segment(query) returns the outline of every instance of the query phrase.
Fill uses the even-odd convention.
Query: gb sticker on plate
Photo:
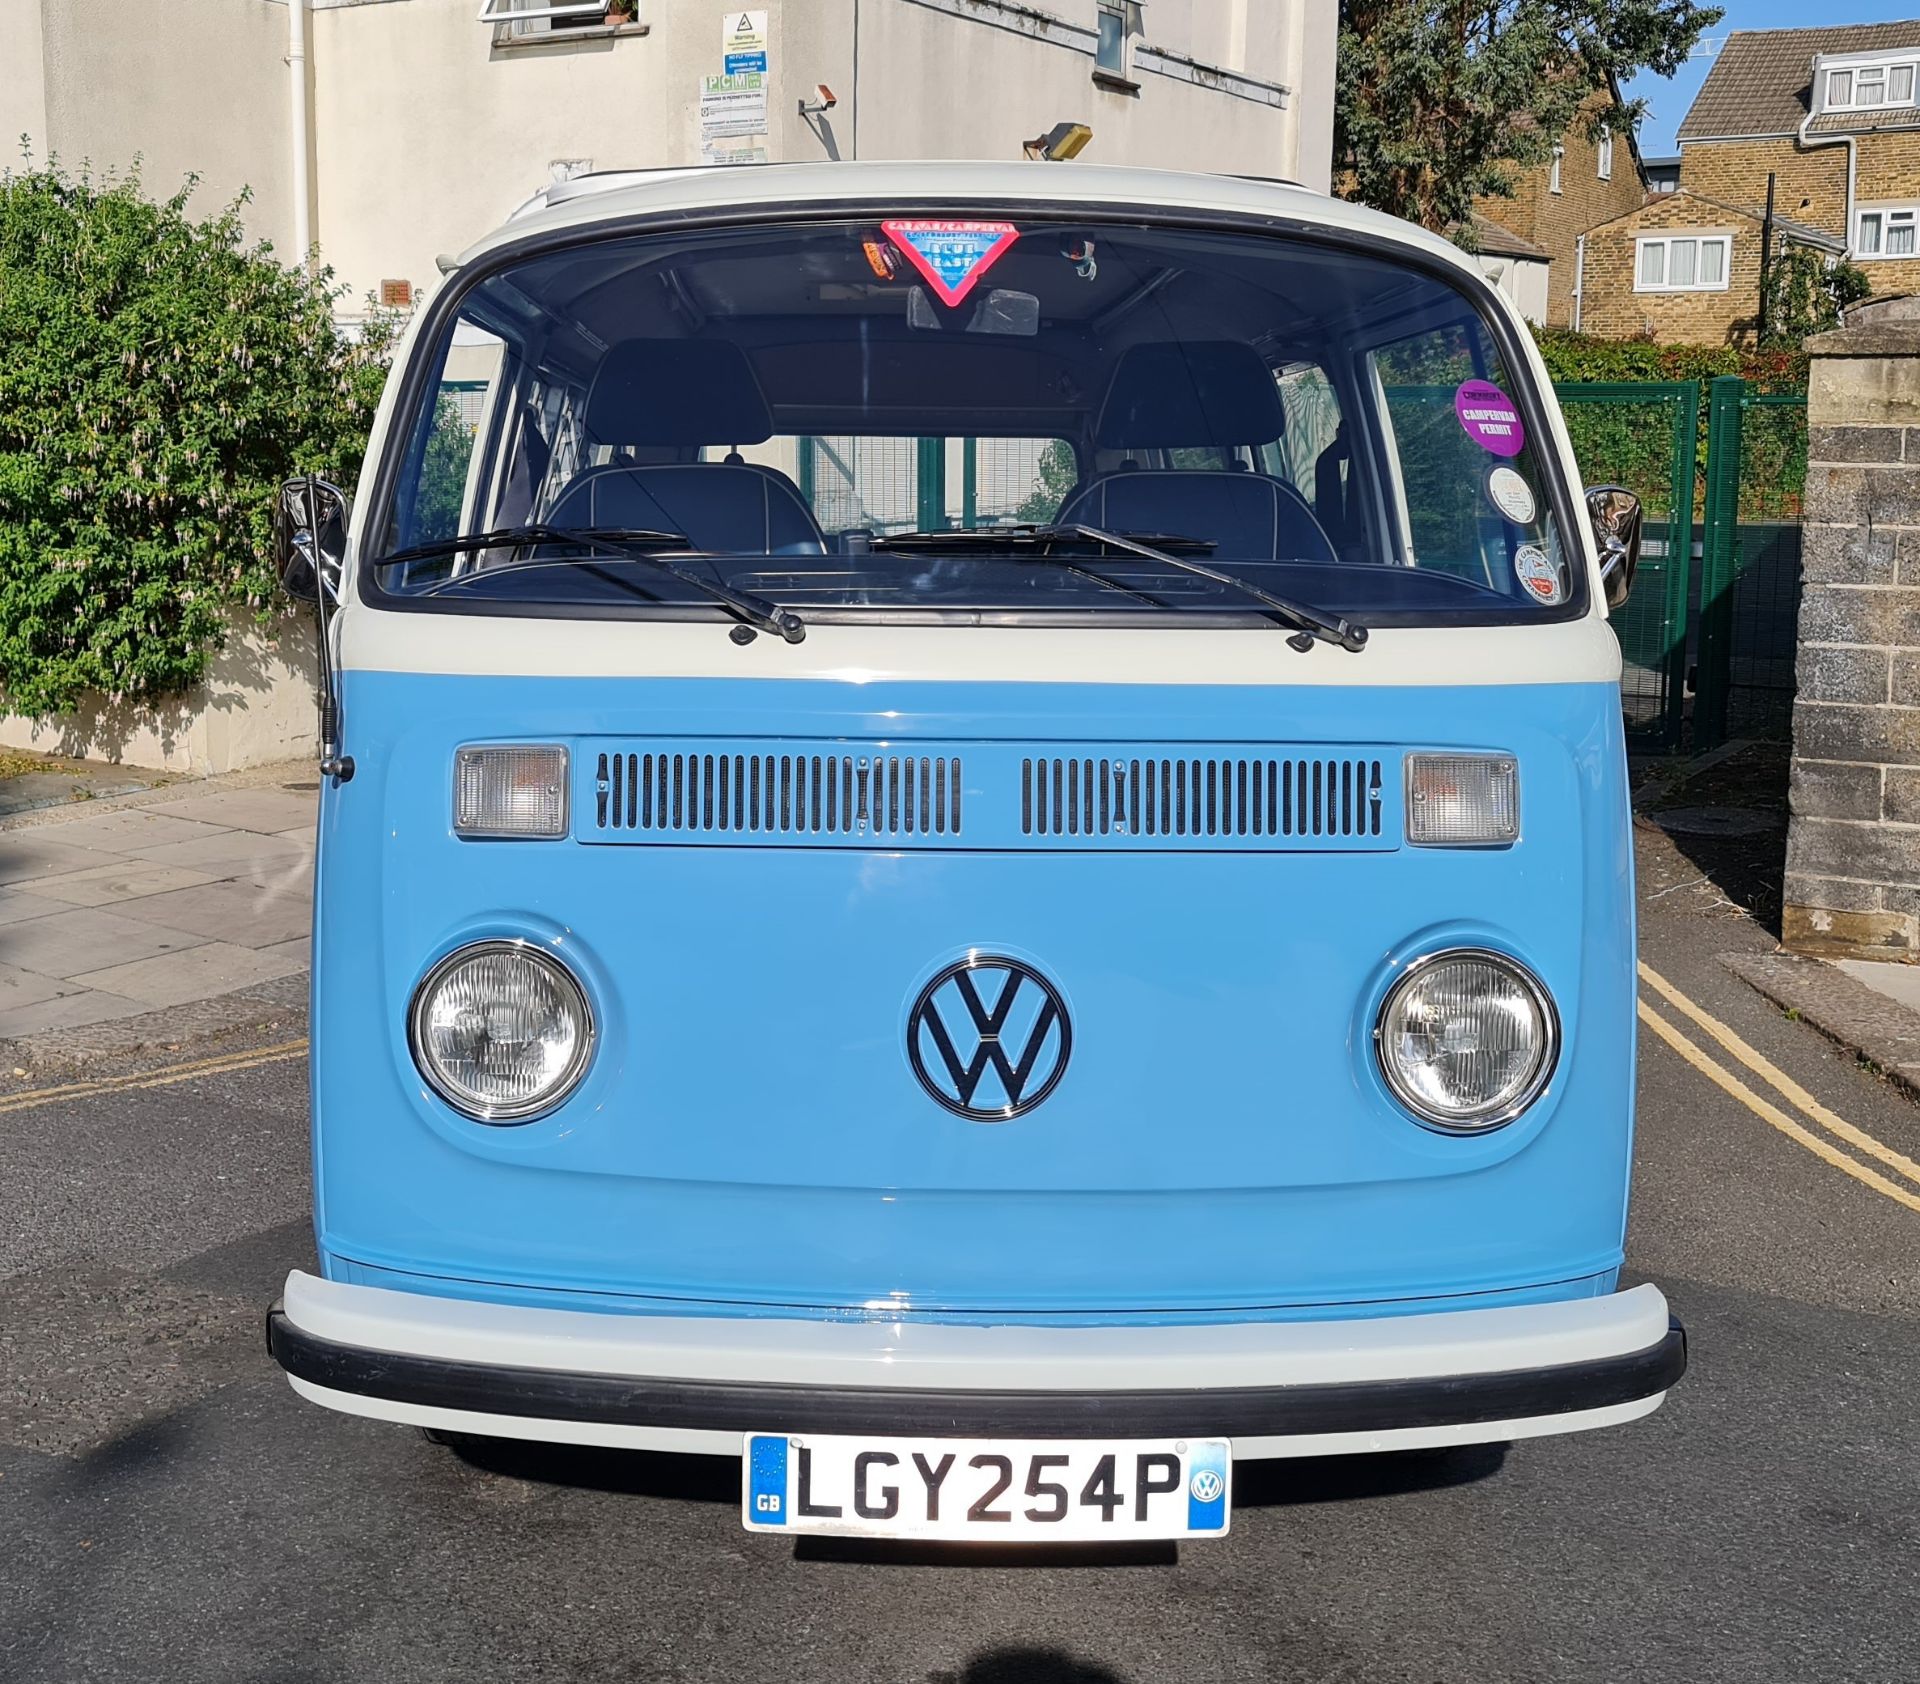
[[[1530,596],[1547,605],[1557,605],[1565,598],[1559,570],[1544,551],[1538,545],[1526,544],[1516,548],[1513,559],[1516,577]]]

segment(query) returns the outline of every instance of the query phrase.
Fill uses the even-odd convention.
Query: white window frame
[[[1130,84],[1135,82],[1134,50],[1137,39],[1143,31],[1141,0],[1095,0],[1095,75],[1106,79]],[[1116,17],[1119,25],[1120,55],[1118,67],[1100,63],[1098,33],[1101,20],[1106,16]]]
[[[519,22],[558,17],[585,16],[591,14],[605,15],[608,0],[481,0],[478,21],[490,24]]]
[[[1562,167],[1565,147],[1557,142],[1553,148],[1550,169],[1549,192],[1557,195],[1563,193],[1562,180]]]
[[[1602,128],[1598,138],[1596,148],[1596,158],[1597,178],[1602,181],[1611,181],[1613,172],[1614,152],[1614,138],[1610,129]]]
[[[1733,236],[1729,234],[1663,233],[1636,237],[1634,254],[1634,292],[1639,293],[1674,293],[1721,292],[1729,290]],[[1697,246],[1718,245],[1722,250],[1721,272],[1718,282],[1702,282],[1697,279],[1700,269],[1696,252],[1695,281],[1676,286],[1666,279],[1654,284],[1643,280],[1646,247],[1657,244],[1666,248],[1662,260],[1662,276],[1672,274],[1671,247],[1678,243],[1691,243]]]
[[[1910,52],[1862,59],[1821,59],[1819,65],[1820,110],[1825,111],[1871,111],[1912,108],[1920,103],[1920,57]],[[1897,98],[1893,94],[1894,77],[1904,70],[1909,84],[1906,96]],[[1863,77],[1868,87],[1878,89],[1878,99],[1862,99]],[[1835,82],[1845,78],[1845,97],[1837,97]]]
[[[1857,258],[1875,263],[1909,261],[1920,257],[1920,202],[1870,204],[1856,210],[1852,241],[1853,255]],[[1914,233],[1915,249],[1899,252],[1887,251],[1888,237],[1895,226],[1904,226]],[[1865,226],[1870,220],[1875,224],[1875,249],[1866,249]]]

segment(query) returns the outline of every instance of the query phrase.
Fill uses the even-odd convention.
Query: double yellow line
[[[254,1048],[130,1074],[77,1081],[73,1083],[0,1095],[0,1114],[124,1091],[148,1089],[285,1062],[304,1057],[309,1046],[306,1037],[261,1048]]]
[[[1667,1003],[1688,1018],[1752,1074],[1761,1079],[1825,1134],[1818,1133],[1760,1094],[1707,1053],[1642,997],[1637,1004],[1640,1018],[1681,1057],[1768,1124],[1847,1175],[1911,1210],[1920,1212],[1920,1164],[1838,1116],[1743,1039],[1643,962],[1638,967],[1641,980]],[[1854,1148],[1859,1158],[1839,1149],[1834,1138]],[[1893,1173],[1887,1174],[1860,1159],[1872,1159]]]

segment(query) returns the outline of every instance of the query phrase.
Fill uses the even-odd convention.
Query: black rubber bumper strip
[[[1632,1402],[1664,1391],[1680,1379],[1687,1361],[1685,1330],[1673,1319],[1664,1338],[1637,1352],[1533,1369],[1393,1380],[1228,1388],[1078,1391],[940,1390],[869,1386],[837,1387],[622,1376],[513,1367],[364,1349],[324,1339],[291,1324],[277,1303],[268,1314],[268,1350],[290,1375],[331,1390],[403,1404],[499,1415],[651,1428],[734,1432],[777,1431],[854,1435],[1054,1438],[1203,1436],[1248,1437],[1445,1427],[1559,1414]]]

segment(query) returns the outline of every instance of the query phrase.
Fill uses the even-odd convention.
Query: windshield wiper
[[[1304,654],[1317,639],[1356,653],[1369,641],[1366,628],[1272,592],[1236,574],[1169,552],[1172,547],[1213,550],[1214,542],[1170,534],[1117,532],[1077,523],[1028,525],[950,533],[930,532],[903,533],[873,540],[874,549],[940,548],[956,539],[963,540],[954,553],[967,554],[976,539],[997,538],[1001,545],[1046,547],[1065,539],[1079,539],[1135,555],[1238,591],[1265,606],[1276,620],[1294,629],[1288,644]],[[1099,579],[1104,577],[1093,570],[1044,553],[1040,558]]]
[[[460,535],[401,550],[373,560],[369,565],[379,568],[448,556],[467,550],[568,543],[648,564],[732,609],[745,623],[794,644],[803,640],[807,631],[799,615],[751,592],[742,591],[679,566],[660,550],[665,549],[696,556],[684,534],[637,528],[569,528],[535,524]]]
[[[1043,542],[1064,529],[1050,523],[1028,522],[986,527],[915,530],[875,536],[870,541],[871,549],[892,552],[977,549],[993,544],[1020,545]],[[1113,535],[1164,549],[1214,551],[1218,541],[1175,534],[1127,529]]]

